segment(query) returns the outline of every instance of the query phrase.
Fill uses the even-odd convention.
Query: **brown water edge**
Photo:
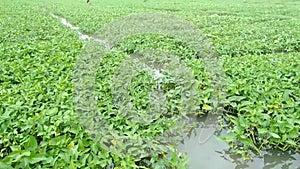
[[[177,150],[180,152],[186,152],[189,160],[189,169],[300,169],[300,154],[293,153],[289,152],[285,152],[278,150],[273,150],[263,151],[261,156],[253,154],[253,161],[245,161],[240,157],[230,154],[228,150],[229,146],[225,142],[218,139],[216,135],[214,134],[216,130],[216,118],[206,119],[205,115],[200,121],[199,127],[193,130],[190,136],[186,136],[183,142],[178,145]],[[226,136],[226,131],[222,130],[219,136]]]

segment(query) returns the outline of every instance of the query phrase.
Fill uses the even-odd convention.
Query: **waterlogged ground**
[[[223,164],[221,168],[293,168],[299,169],[300,121],[300,16],[300,1],[294,1],[203,1],[159,1],[155,0],[139,1],[92,1],[89,5],[84,1],[59,0],[39,1],[4,0],[1,4],[0,31],[0,162],[0,168],[108,168],[199,168],[220,168],[217,164]],[[216,139],[215,135],[200,144],[198,139],[203,140],[200,129],[194,129],[194,134],[189,138],[182,136],[185,140],[182,144],[174,146],[187,154],[166,151],[150,157],[135,158],[127,154],[109,153],[107,149],[94,141],[81,126],[80,121],[75,111],[73,99],[73,78],[76,62],[87,42],[87,37],[115,19],[134,13],[142,13],[146,12],[159,12],[171,14],[195,24],[212,43],[220,59],[224,76],[224,96],[220,100],[222,106],[221,111],[206,123],[212,123],[214,127],[206,131],[207,137],[220,129],[223,137]],[[194,52],[185,44],[168,37],[153,35],[143,35],[125,39],[102,59],[102,72],[98,72],[96,81],[98,85],[96,92],[98,100],[97,104],[104,117],[114,130],[122,132],[131,137],[144,137],[151,138],[167,128],[169,120],[164,118],[148,126],[139,125],[123,119],[111,104],[112,98],[110,88],[111,78],[120,61],[128,56],[131,52],[149,47],[172,50],[190,67],[197,81],[200,97],[197,105],[199,115],[210,113],[213,107],[212,86],[209,80],[209,74],[205,70],[208,66],[199,61],[192,60]],[[137,106],[147,106],[147,87],[152,82],[149,73],[139,74],[132,82],[132,99]],[[176,94],[174,84],[167,82],[164,87]],[[163,149],[168,145],[155,145],[154,148]],[[111,145],[120,144],[111,139]],[[140,89],[137,93],[134,89]]]
[[[207,133],[213,133],[216,131],[216,127],[215,122],[210,120],[206,121],[207,116],[199,119],[200,123],[199,127],[194,130],[189,137],[185,137],[184,141],[178,146],[178,151],[182,152],[186,152],[189,160],[189,168],[207,168],[220,169],[218,168],[227,169],[257,169],[255,168],[264,169],[281,169],[285,168],[290,169],[300,169],[300,154],[289,151],[284,152],[279,150],[273,150],[261,151],[260,154],[252,154],[253,158],[251,161],[246,161],[242,160],[240,156],[232,154],[229,150],[228,152],[229,147],[226,143],[219,139],[218,136],[227,136],[226,130],[215,134],[209,137]]]

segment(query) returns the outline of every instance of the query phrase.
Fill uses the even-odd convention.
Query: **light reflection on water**
[[[187,152],[189,160],[189,168],[192,169],[300,169],[300,154],[294,154],[280,151],[276,150],[268,151],[263,153],[262,157],[254,156],[253,161],[245,161],[238,157],[232,155],[228,153],[229,146],[224,142],[220,140],[214,135],[204,142],[200,144],[199,141],[199,133],[201,133],[201,129],[202,125],[194,130],[190,137],[185,138],[183,143],[178,146],[178,151],[183,152]],[[216,126],[210,125],[205,128],[205,134],[214,133]]]

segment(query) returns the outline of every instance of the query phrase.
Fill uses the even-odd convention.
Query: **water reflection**
[[[206,122],[205,126],[202,124],[192,132],[190,136],[185,138],[183,143],[178,146],[178,150],[182,152],[187,152],[189,160],[190,169],[300,169],[300,153],[297,154],[289,152],[284,152],[277,150],[273,150],[262,152],[262,157],[254,156],[253,161],[245,161],[241,158],[237,156],[230,154],[228,150],[229,146],[224,142],[220,140],[214,135],[211,133],[214,133],[216,128],[214,122],[210,123]],[[199,141],[199,135],[201,135],[200,139],[203,139]],[[221,133],[222,136],[226,133]]]

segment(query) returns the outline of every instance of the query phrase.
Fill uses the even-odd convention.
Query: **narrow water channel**
[[[73,25],[64,18],[58,16],[52,13],[50,13],[51,16],[56,19],[59,19],[62,25],[66,26],[71,29],[74,30],[78,33],[79,37],[79,39],[84,40],[88,40],[90,39],[94,41],[102,44],[105,45],[106,48],[109,49],[111,48],[108,42],[102,39],[98,39],[88,35],[81,32],[80,31],[79,27]]]

